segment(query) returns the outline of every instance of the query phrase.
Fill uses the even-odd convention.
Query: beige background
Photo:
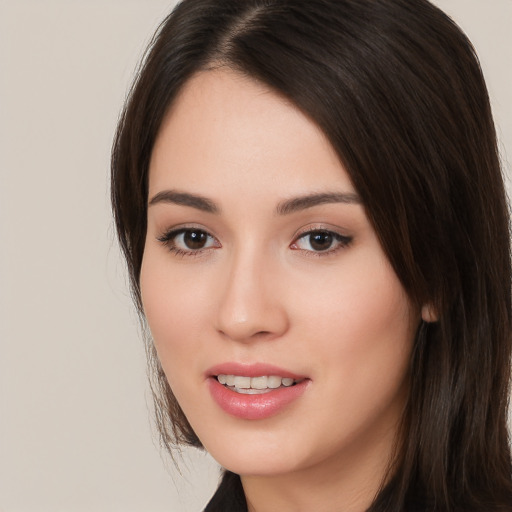
[[[197,452],[184,457],[193,461],[182,467],[182,476],[159,453],[150,424],[143,350],[111,224],[108,191],[109,153],[116,120],[136,65],[152,33],[174,2],[166,0],[0,0],[0,481],[0,512],[132,512],[198,512],[216,487],[217,467]],[[512,0],[436,0],[470,35],[481,57],[492,98],[500,138],[505,170],[511,175],[512,138]]]

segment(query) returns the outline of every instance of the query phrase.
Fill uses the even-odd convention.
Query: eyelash
[[[170,252],[177,256],[184,257],[197,257],[208,251],[221,247],[220,243],[210,234],[206,231],[202,229],[191,227],[184,227],[176,229],[171,229],[156,239],[168,247]],[[298,234],[290,246],[291,249],[300,251],[309,257],[323,257],[332,255],[349,246],[352,242],[352,237],[344,235],[328,229],[320,228],[313,228]],[[185,235],[187,233],[191,234],[194,233],[199,236],[207,236],[207,243],[214,241],[214,244],[206,247],[196,249],[182,249],[176,245],[176,238],[181,235]],[[298,244],[299,241],[315,235],[324,235],[332,238],[332,243],[330,247],[324,250],[318,250],[318,251],[301,248]],[[336,247],[331,248],[332,244]],[[309,243],[311,247],[311,238]]]
[[[205,235],[210,240],[215,240],[215,238],[206,231],[202,229],[191,227],[182,227],[184,228],[173,229],[169,230],[156,239],[168,247],[170,252],[177,256],[184,257],[193,257],[198,256],[209,250],[220,247],[220,245],[217,241],[218,245],[210,247],[202,248],[196,250],[192,249],[187,250],[176,246],[176,239],[179,235],[183,235],[187,233],[195,233],[199,235]]]
[[[338,252],[338,251],[348,247],[352,242],[352,237],[338,233],[329,229],[321,228],[316,228],[312,229],[309,229],[299,234],[294,240],[290,247],[294,250],[300,251],[311,257],[324,257],[333,255]],[[325,235],[331,237],[332,241],[331,246],[324,250],[319,250],[319,251],[304,249],[298,246],[298,241],[314,235]],[[331,248],[333,244],[335,247]],[[310,246],[311,244],[311,238],[310,239]]]

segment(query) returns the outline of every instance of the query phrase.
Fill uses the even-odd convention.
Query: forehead
[[[317,125],[286,99],[264,85],[235,71],[224,68],[197,73],[188,81],[165,116],[153,150],[150,167],[150,195],[165,187],[197,187],[207,196],[221,184],[240,187],[246,193],[259,186],[279,185],[290,187],[290,193],[303,193],[304,189],[334,187],[350,192],[353,188],[349,178],[327,138]]]

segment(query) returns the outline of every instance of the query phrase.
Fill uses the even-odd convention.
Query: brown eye
[[[187,230],[183,232],[183,243],[187,249],[196,250],[203,249],[206,245],[208,241],[209,236],[206,232],[198,230]]]
[[[157,239],[161,242],[173,253],[181,255],[191,255],[198,254],[205,250],[212,248],[218,248],[221,246],[217,239],[202,229],[188,228],[183,228],[181,229],[171,230]]]
[[[316,251],[323,251],[327,250],[332,246],[334,238],[332,234],[328,232],[318,232],[308,235],[309,239],[309,244],[312,249]]]
[[[298,249],[314,253],[332,253],[341,248],[348,246],[352,240],[352,238],[329,230],[312,230],[301,235],[291,246],[292,249]]]

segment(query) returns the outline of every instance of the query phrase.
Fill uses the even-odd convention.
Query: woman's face
[[[386,465],[407,395],[409,358],[419,317],[388,262],[347,173],[320,129],[287,101],[256,82],[226,69],[199,73],[190,80],[166,116],[155,145],[150,165],[148,227],[141,277],[143,305],[161,363],[176,398],[203,445],[224,467],[243,475],[275,475],[322,468],[346,468],[378,472]]]

